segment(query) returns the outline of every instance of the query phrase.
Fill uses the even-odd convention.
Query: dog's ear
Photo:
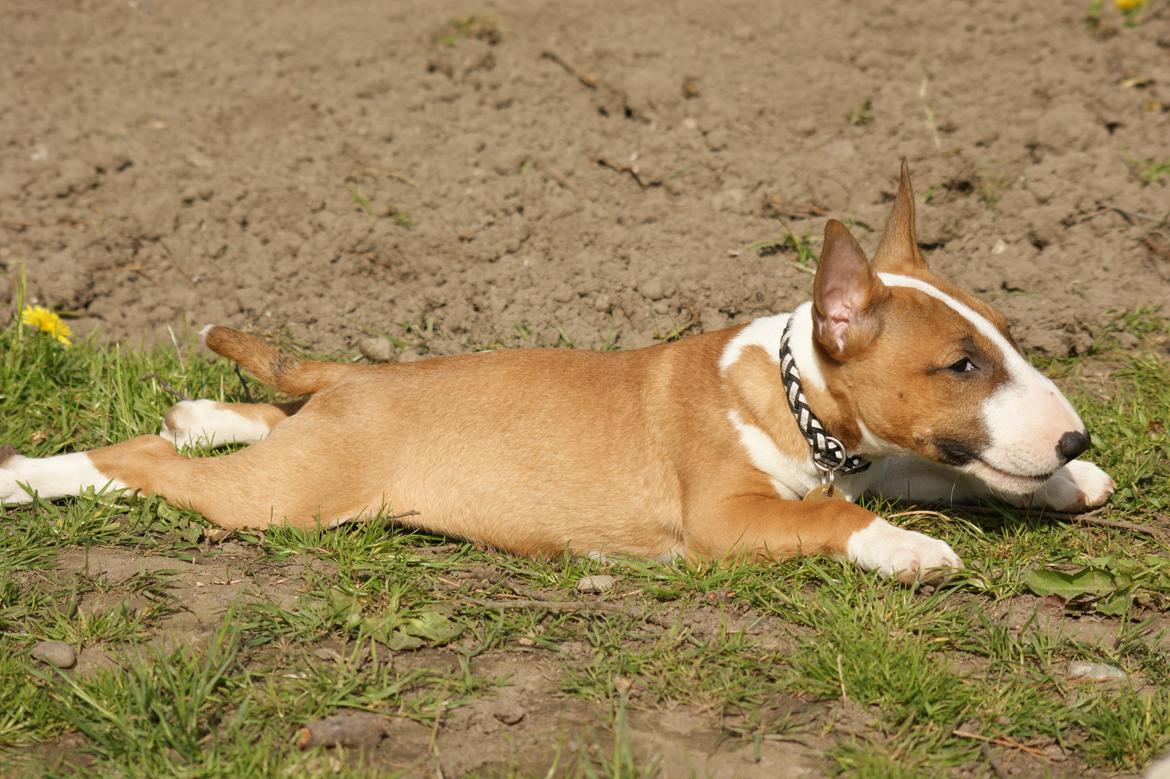
[[[904,158],[901,164],[900,180],[896,196],[881,239],[874,256],[873,266],[880,272],[900,272],[926,269],[926,264],[917,244],[915,206],[908,165]]]
[[[872,342],[880,330],[880,322],[874,311],[874,306],[886,297],[887,291],[867,260],[861,248],[845,226],[836,220],[830,220],[826,225],[823,246],[814,282],[813,301],[814,337],[830,357],[841,361],[858,353]]]

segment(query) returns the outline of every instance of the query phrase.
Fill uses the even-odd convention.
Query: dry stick
[[[574,77],[585,86],[591,89],[596,89],[600,83],[600,79],[596,75],[582,71],[571,64],[554,52],[550,50],[543,50],[541,56],[542,58],[550,60],[561,66],[564,70]]]
[[[1147,233],[1138,240],[1149,250],[1155,254],[1164,258],[1170,260],[1170,246],[1165,245],[1157,241],[1153,238],[1151,233]]]
[[[143,379],[153,379],[157,381],[161,389],[168,393],[180,401],[192,399],[190,397],[180,392],[167,382],[156,372],[152,372],[145,375]]]
[[[550,166],[540,162],[535,162],[536,166],[542,173],[561,187],[575,195],[579,195],[577,189],[561,174]]]
[[[614,163],[605,158],[599,158],[596,164],[610,169],[616,172],[629,174],[633,178],[640,188],[644,189],[651,185],[644,181],[635,167],[621,163]]]
[[[960,729],[953,730],[951,735],[962,738],[968,738],[1009,748],[1024,752],[1051,762],[1051,758],[1043,752],[1035,748],[1007,738],[995,737],[990,737]]]

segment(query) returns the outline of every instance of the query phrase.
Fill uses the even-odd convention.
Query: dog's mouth
[[[981,458],[975,458],[969,465],[970,470],[982,480],[997,489],[1007,493],[1020,495],[1029,494],[1037,490],[1053,475],[1054,471],[1041,474],[1020,474],[1009,472],[991,464]]]

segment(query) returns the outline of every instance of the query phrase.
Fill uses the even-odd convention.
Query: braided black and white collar
[[[863,471],[870,466],[870,461],[859,455],[849,455],[840,441],[827,433],[822,423],[813,412],[806,399],[802,389],[800,373],[790,346],[791,330],[794,316],[790,316],[784,328],[780,342],[779,355],[782,379],[788,404],[797,423],[798,428],[809,444],[814,464],[823,474],[823,481],[831,482],[837,473],[850,474]]]

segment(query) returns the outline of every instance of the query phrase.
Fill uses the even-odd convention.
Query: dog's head
[[[1023,494],[1036,490],[1048,476],[1089,447],[1089,437],[1082,420],[1054,384],[1032,367],[1019,351],[999,311],[930,273],[916,242],[914,202],[907,165],[903,162],[899,187],[884,233],[871,263],[842,223],[829,221],[814,285],[813,336],[834,395],[848,404],[868,449],[906,450],[972,474],[1005,494]]]

